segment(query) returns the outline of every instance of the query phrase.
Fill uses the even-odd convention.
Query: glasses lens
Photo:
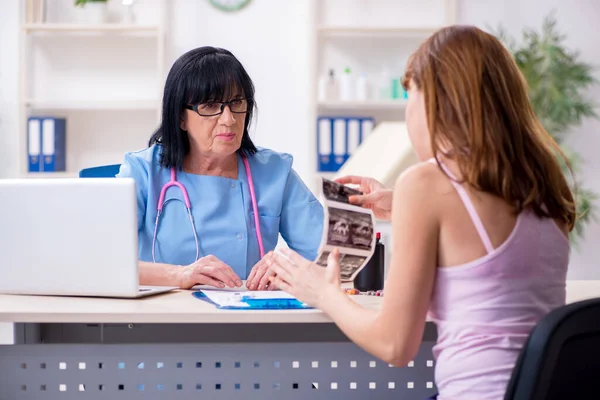
[[[221,103],[203,103],[205,104],[200,104],[198,107],[198,113],[202,115],[214,115],[220,113],[221,109]]]
[[[247,101],[244,99],[236,99],[231,102],[230,107],[232,112],[239,113],[245,113],[247,110]]]

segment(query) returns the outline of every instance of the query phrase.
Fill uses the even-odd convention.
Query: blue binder
[[[219,309],[242,310],[270,310],[293,309],[309,309],[313,308],[303,303],[296,299],[258,299],[247,296],[242,297],[242,301],[249,305],[247,306],[222,306],[211,301],[205,294],[200,291],[196,291],[191,294],[196,298],[205,301],[214,305]]]
[[[336,172],[345,163],[352,153],[366,138],[374,126],[374,119],[370,117],[336,117],[322,116],[317,119],[317,148],[318,172]]]

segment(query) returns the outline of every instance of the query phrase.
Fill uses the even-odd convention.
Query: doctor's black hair
[[[257,149],[250,138],[248,130],[251,123],[255,107],[253,82],[242,65],[230,51],[219,48],[206,46],[191,50],[179,57],[170,69],[165,84],[162,103],[162,118],[161,123],[149,140],[149,145],[158,144],[162,146],[160,162],[161,166],[168,168],[182,169],[185,156],[190,152],[190,146],[188,133],[180,128],[180,122],[187,105],[195,105],[210,101],[229,101],[237,89],[241,91],[241,95],[247,99],[248,111],[245,115],[245,124],[240,148],[238,152],[246,156],[255,154]]]

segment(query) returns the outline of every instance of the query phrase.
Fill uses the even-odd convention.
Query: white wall
[[[484,29],[488,27],[496,28],[500,23],[514,36],[519,35],[523,27],[540,29],[543,18],[554,9],[559,31],[567,35],[565,43],[573,49],[580,51],[581,59],[598,67],[596,78],[600,79],[600,50],[596,28],[600,23],[600,3],[596,0],[577,0],[568,2],[560,0],[459,0],[459,22],[476,25]],[[581,126],[573,129],[565,143],[581,154],[586,163],[578,177],[584,182],[586,187],[600,194],[600,158],[597,154],[600,147],[600,120],[586,120]],[[600,279],[600,223],[596,222],[585,231],[585,239],[581,242],[579,247],[572,250],[571,263],[569,273],[569,279]],[[589,91],[589,96],[600,104],[600,85]],[[600,207],[599,201],[596,207]]]
[[[0,144],[0,178],[12,177],[17,174],[16,158],[17,150],[17,144],[16,135],[18,123],[18,105],[17,101],[18,89],[18,83],[16,78],[18,61],[18,21],[17,16],[18,9],[16,1],[4,1],[0,7]],[[0,344],[8,344],[13,343],[13,324],[7,323],[0,323]]]
[[[17,77],[18,59],[18,4],[16,0],[1,0],[0,11],[0,144],[0,178],[13,177],[17,174],[17,153],[18,109],[18,81]]]

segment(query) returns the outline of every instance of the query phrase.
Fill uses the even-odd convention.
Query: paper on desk
[[[244,284],[240,287],[228,287],[226,286],[222,288],[218,289],[213,286],[207,285],[196,285],[191,288],[191,290],[198,291],[211,290],[215,291],[228,292],[244,292],[249,291],[246,286],[244,281]]]
[[[249,304],[243,301],[243,297],[258,299],[295,299],[294,297],[283,291],[241,291],[211,290],[201,290],[201,292],[213,302],[220,306],[249,307]]]

